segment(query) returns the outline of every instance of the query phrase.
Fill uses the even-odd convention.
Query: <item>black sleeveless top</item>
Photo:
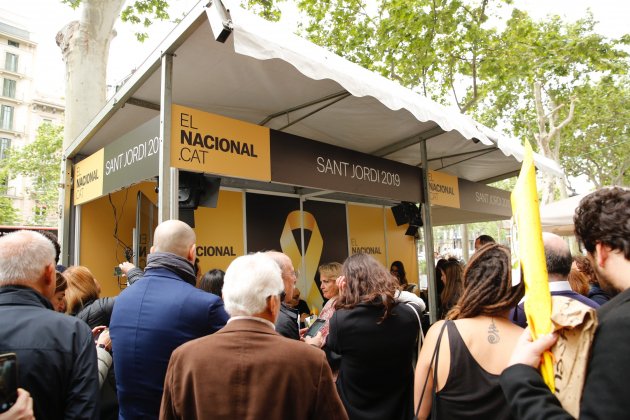
[[[490,374],[479,365],[466,346],[453,321],[446,321],[447,325],[450,350],[450,369],[445,386],[437,394],[437,417],[441,419],[471,418],[488,419],[512,419],[510,409],[499,384],[499,375]]]

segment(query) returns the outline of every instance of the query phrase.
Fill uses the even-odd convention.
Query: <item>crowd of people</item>
[[[158,225],[144,271],[126,262],[120,265],[130,285],[115,298],[101,298],[99,282],[86,266],[57,266],[59,249],[51,238],[31,231],[19,231],[0,238],[0,353],[16,353],[19,366],[17,400],[0,419],[78,419],[174,419],[203,418],[337,419],[570,418],[537,372],[541,354],[556,342],[554,334],[532,340],[524,307],[524,283],[513,282],[510,250],[484,235],[475,242],[476,251],[465,265],[456,259],[440,259],[436,265],[439,319],[424,335],[422,320],[427,306],[399,260],[387,268],[368,254],[353,254],[343,262],[322,263],[317,272],[325,303],[318,316],[324,324],[316,334],[307,334],[306,320],[312,314],[296,287],[297,274],[290,258],[277,250],[238,256],[225,271],[215,269],[203,274],[195,270],[195,232],[182,221],[170,220]],[[606,187],[584,198],[575,214],[576,237],[587,253],[573,257],[564,239],[552,234],[542,234],[551,294],[568,297],[597,310],[599,325],[592,345],[579,418],[627,418],[630,402],[623,397],[630,366],[630,245],[630,189]]]

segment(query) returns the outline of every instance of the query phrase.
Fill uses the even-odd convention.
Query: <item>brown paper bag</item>
[[[555,331],[559,338],[555,345],[551,348],[554,358],[554,370],[556,395],[563,407],[575,418],[579,417],[580,402],[584,384],[592,341],[597,325],[597,319],[596,310],[574,299],[562,296],[552,296],[552,313],[551,318]]]

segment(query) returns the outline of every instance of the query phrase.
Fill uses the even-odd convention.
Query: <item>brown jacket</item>
[[[161,419],[346,419],[347,415],[336,390],[324,352],[302,342],[285,338],[276,333],[270,326],[256,320],[236,319],[214,334],[191,341],[181,346],[172,353],[166,376],[160,414]]]

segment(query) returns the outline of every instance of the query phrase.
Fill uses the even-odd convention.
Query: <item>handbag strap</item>
[[[420,397],[418,404],[415,411],[414,419],[417,419],[428,381],[429,376],[431,373],[431,366],[435,363],[434,371],[433,390],[433,394],[435,395],[436,388],[437,374],[437,363],[439,350],[443,334],[446,327],[448,321],[445,321],[441,328],[439,333],[434,351],[432,355],[431,359]]]
[[[405,302],[406,305],[411,308],[416,316],[417,319],[419,324],[419,350],[424,341],[424,334],[423,332],[421,318],[416,308],[413,303],[409,302]]]

